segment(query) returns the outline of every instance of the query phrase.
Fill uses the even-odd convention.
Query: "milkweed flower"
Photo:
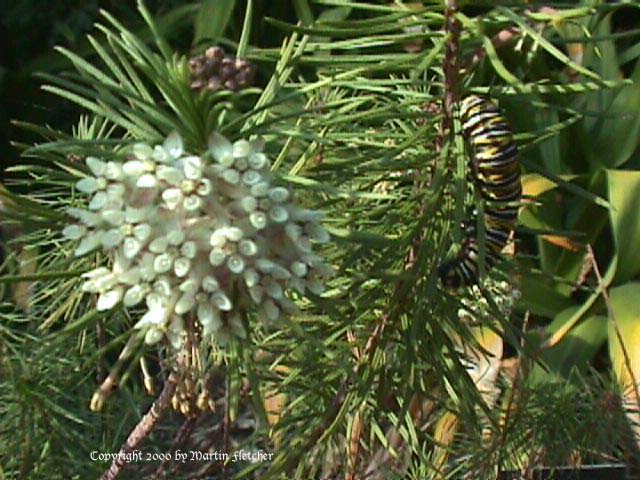
[[[112,268],[101,266],[84,274],[83,290],[98,295],[96,310],[109,310],[121,304],[126,308],[141,306],[145,311],[134,327],[145,331],[145,341],[151,345],[166,337],[174,348],[182,346],[191,317],[195,318],[203,337],[213,336],[222,343],[231,336],[245,337],[248,314],[253,313],[264,322],[270,323],[298,310],[287,292],[322,294],[325,281],[333,270],[314,250],[315,245],[329,242],[330,236],[322,225],[323,213],[297,205],[292,190],[275,182],[262,140],[239,140],[233,143],[215,132],[210,138],[208,149],[202,156],[185,153],[182,138],[174,132],[161,145],[135,144],[124,161],[109,161],[94,157],[85,158],[90,174],[76,183],[77,190],[89,196],[87,209],[70,208],[67,213],[78,221],[64,228],[63,236],[78,242],[75,251],[76,257],[97,250],[108,252]]]

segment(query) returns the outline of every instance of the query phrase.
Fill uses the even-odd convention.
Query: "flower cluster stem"
[[[154,402],[149,410],[130,434],[126,441],[122,446],[117,456],[113,461],[110,467],[100,478],[100,480],[114,480],[122,471],[126,463],[127,455],[135,451],[139,444],[150,434],[169,408],[171,404],[171,400],[176,390],[180,377],[180,371],[173,371],[165,383],[163,390]]]

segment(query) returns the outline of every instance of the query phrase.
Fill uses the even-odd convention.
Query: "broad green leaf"
[[[638,412],[640,405],[640,301],[640,283],[630,283],[611,289],[610,293],[611,309],[609,323],[609,351],[615,375],[622,389],[622,404],[636,442],[640,444],[640,416]]]
[[[623,385],[628,385],[631,380],[631,376],[635,377],[636,383],[640,378],[640,283],[634,282],[610,289],[610,296],[613,318],[609,318],[609,346],[614,372]]]
[[[567,296],[563,295],[556,290],[552,279],[538,275],[523,272],[521,280],[521,287],[522,295],[521,306],[533,314],[549,318],[553,318],[557,313],[569,307],[573,303]]]
[[[590,201],[605,208],[610,208],[610,203],[600,196],[578,185],[577,182],[565,180],[565,178],[573,179],[577,177],[569,176],[571,177],[560,176],[541,168],[540,166],[535,163],[530,161],[524,157],[521,157],[521,162],[528,170],[539,174],[557,184],[560,188],[577,196]]]
[[[548,171],[560,175],[570,172],[562,161],[559,135],[562,131],[558,108],[541,101],[537,94],[520,95],[512,100],[509,96],[501,101],[501,106],[505,106],[505,111],[513,126],[515,133],[530,133],[535,146],[527,144],[520,154],[538,165],[544,165]]]
[[[594,315],[586,318],[573,329],[556,345],[543,351],[540,358],[544,366],[536,365],[531,374],[532,381],[538,380],[543,381],[549,379],[549,374],[569,378],[574,369],[586,370],[596,354],[607,339],[607,317],[599,315]],[[547,328],[547,332],[554,332],[561,328],[578,311],[579,307],[572,306],[559,313]],[[547,373],[544,368],[548,369]]]
[[[523,195],[526,196],[536,197],[550,190],[557,188],[556,184],[548,179],[538,174],[535,174],[524,174],[521,179],[522,183]]]
[[[196,16],[195,25],[194,44],[198,44],[206,40],[218,39],[223,36],[233,13],[236,4],[236,0],[206,0],[201,5]]]
[[[607,170],[609,198],[612,208],[609,213],[618,259],[618,266],[614,283],[619,284],[626,282],[640,273],[639,241],[640,237],[640,171]]]
[[[617,167],[624,164],[632,155],[640,143],[640,116],[636,115],[640,108],[640,63],[638,61],[630,77],[633,83],[619,90],[601,90],[588,95],[585,109],[590,114],[584,119],[585,134],[582,139],[584,150],[591,165],[601,165],[611,167]],[[620,66],[613,40],[597,43],[598,52],[594,52],[595,46],[588,47],[586,62],[591,64],[605,78],[613,80],[621,78]],[[609,34],[611,15],[606,15],[600,23],[596,34]]]
[[[602,279],[602,284],[588,297],[584,303],[573,311],[568,312],[568,318],[562,317],[562,323],[553,331],[548,339],[543,344],[543,348],[551,348],[564,340],[566,336],[570,334],[576,327],[585,315],[593,306],[598,299],[602,294],[604,289],[610,285],[616,270],[617,259],[614,258]]]
[[[558,258],[555,272],[570,282],[577,282],[584,267],[586,251],[584,247],[588,245],[595,245],[608,225],[608,211],[593,203],[582,198],[573,198],[567,200],[566,212],[563,227],[569,230],[581,233],[575,240],[581,248],[576,251],[562,249]],[[601,197],[606,197],[606,175],[600,170],[587,179],[579,179],[575,181],[580,183],[583,188]],[[573,287],[572,285],[564,285],[560,290],[568,294]]]

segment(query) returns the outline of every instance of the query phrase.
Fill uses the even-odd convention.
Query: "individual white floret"
[[[326,229],[317,223],[307,223],[304,228],[305,232],[315,241],[319,243],[326,243],[330,241],[330,237]]]
[[[155,175],[151,173],[147,173],[139,177],[136,182],[136,186],[143,189],[148,188],[155,188],[158,184],[158,180]]]
[[[235,274],[241,274],[245,267],[245,263],[242,257],[238,255],[231,255],[227,261],[227,267],[231,272]]]
[[[73,224],[65,227],[62,232],[63,236],[72,240],[77,240],[84,236],[87,231],[86,227],[82,225]]]
[[[177,246],[181,244],[185,239],[185,234],[183,230],[181,229],[172,229],[166,236],[167,240],[170,245]]]
[[[154,269],[157,274],[165,273],[172,269],[173,265],[174,258],[172,254],[166,252],[157,256],[154,261]]]
[[[122,168],[122,164],[118,162],[109,161],[106,165],[104,176],[109,180],[115,181],[122,180],[124,176],[124,173]]]
[[[307,265],[305,263],[298,261],[294,261],[291,265],[291,270],[295,276],[302,278],[305,277],[308,271]]]
[[[232,153],[235,158],[243,158],[248,156],[252,151],[252,147],[250,143],[246,140],[237,140],[233,145],[232,149],[233,147]]]
[[[177,351],[181,349],[186,339],[186,331],[183,318],[177,315],[174,315],[171,320],[165,334],[169,342],[173,349]]]
[[[174,301],[155,292],[147,294],[146,301],[148,310],[136,324],[134,328],[140,329],[154,326],[157,327],[165,325],[171,313]]]
[[[197,314],[198,319],[203,328],[203,335],[209,335],[222,327],[222,323],[219,312],[213,306],[209,301],[202,301],[198,303]]]
[[[268,160],[265,154],[261,152],[253,152],[249,157],[249,166],[253,169],[260,170],[268,166]]]
[[[108,203],[108,198],[106,192],[102,191],[97,191],[93,196],[89,204],[89,209],[95,211],[103,209]]]
[[[79,244],[76,248],[74,252],[75,256],[81,256],[97,248],[100,244],[101,236],[99,232],[90,232],[84,237],[82,239]]]
[[[172,295],[173,291],[171,279],[167,276],[159,276],[153,285],[153,290],[158,293],[163,297],[168,297]]]
[[[152,159],[159,163],[165,163],[169,162],[173,159],[171,154],[162,146],[154,146],[152,157]]]
[[[269,211],[269,218],[273,221],[277,223],[284,223],[289,219],[289,215],[286,209],[280,206],[273,206]]]
[[[210,135],[208,145],[210,153],[211,153],[216,161],[226,166],[233,164],[234,159],[233,156],[233,145],[226,138],[219,134],[214,132],[214,133]]]
[[[255,256],[258,252],[258,248],[256,244],[251,240],[245,239],[240,241],[238,247],[238,251],[243,255],[248,257]]]
[[[111,225],[115,226],[123,224],[125,220],[125,212],[121,210],[114,210],[110,209],[108,210],[104,210],[100,213],[103,220]]]
[[[198,183],[198,185],[196,189],[196,193],[201,196],[205,197],[211,194],[212,190],[212,185],[210,180],[206,178],[202,178]]]
[[[225,311],[232,311],[233,305],[231,301],[226,294],[221,291],[216,291],[211,296],[211,300],[214,305],[220,310]]]
[[[154,253],[158,254],[162,253],[166,251],[169,245],[168,239],[164,236],[153,239],[149,246],[149,250]]]
[[[246,286],[250,288],[256,286],[260,281],[260,274],[253,269],[252,268],[248,268],[243,272],[243,276],[245,281]]]
[[[152,327],[147,330],[145,337],[145,343],[149,345],[153,345],[161,341],[164,337],[164,331],[156,327]]]
[[[195,295],[198,291],[200,283],[197,279],[193,278],[189,278],[181,282],[179,286],[179,290],[184,293],[189,293]]]
[[[193,259],[197,255],[198,249],[196,243],[193,241],[186,241],[181,245],[180,250],[181,255],[189,259]]]
[[[145,143],[138,143],[133,146],[132,151],[134,157],[139,160],[147,160],[151,158],[153,154],[153,148]]]
[[[202,207],[202,199],[197,195],[190,195],[184,199],[183,203],[184,209],[190,212],[194,212],[198,210]]]
[[[202,287],[205,292],[214,292],[219,289],[220,285],[215,277],[211,275],[208,275],[203,278],[202,283]]]
[[[227,254],[222,249],[218,247],[214,247],[210,252],[209,257],[209,261],[212,266],[217,267],[223,264],[227,258]]]
[[[182,158],[183,169],[184,171],[184,175],[187,179],[194,180],[199,180],[202,176],[203,166],[202,161],[200,157],[194,156],[190,156]]]
[[[164,142],[162,147],[169,156],[171,160],[176,159],[183,155],[184,150],[184,146],[182,138],[176,131],[172,131],[167,137]]]
[[[174,265],[174,272],[177,277],[181,278],[186,276],[190,272],[191,268],[191,262],[188,258],[184,257],[180,257],[175,260]]]
[[[194,307],[196,303],[194,293],[188,292],[182,295],[176,303],[174,310],[176,314],[181,315],[185,314],[190,311]]]
[[[249,219],[251,224],[255,229],[259,230],[264,229],[267,225],[267,217],[264,212],[258,211],[254,211],[249,215]]]
[[[133,229],[133,234],[135,238],[141,242],[146,242],[150,237],[152,233],[152,228],[149,224],[143,223],[142,224],[136,225]]]
[[[184,196],[182,190],[179,188],[168,188],[162,192],[162,197],[166,205],[169,210],[173,210],[177,208],[184,200]]]
[[[112,249],[116,247],[122,243],[123,238],[124,238],[120,229],[111,229],[101,234],[101,243],[104,249]]]
[[[86,164],[89,168],[92,174],[97,177],[104,176],[107,168],[107,163],[97,158],[92,156],[88,156],[85,161]]]
[[[76,183],[76,188],[80,191],[84,193],[91,194],[99,190],[102,190],[106,188],[106,180],[103,178],[85,177]]]
[[[249,294],[251,298],[255,304],[260,304],[262,301],[264,294],[264,288],[258,285],[255,285],[248,288]]]
[[[159,180],[163,181],[172,186],[178,186],[184,180],[185,176],[180,170],[172,166],[164,165],[159,165],[156,170],[156,175]]]
[[[257,184],[263,180],[262,175],[258,172],[254,170],[246,170],[242,175],[242,181],[245,185],[249,186],[253,186]]]
[[[270,200],[276,203],[282,203],[288,200],[290,195],[288,189],[281,187],[276,187],[269,190],[268,195]]]
[[[107,291],[101,294],[98,298],[96,309],[99,311],[103,311],[112,309],[122,298],[124,291],[123,287],[117,287],[112,290]]]
[[[139,253],[143,246],[143,243],[134,237],[128,237],[123,240],[123,252],[125,257],[131,259],[135,257]]]
[[[268,195],[269,189],[269,183],[265,181],[261,181],[252,185],[250,190],[252,195],[255,197],[263,197],[267,195]]]
[[[149,288],[144,284],[138,284],[130,287],[125,293],[123,299],[123,303],[125,307],[131,307],[136,305],[140,303],[144,299],[148,292]]]
[[[122,170],[125,175],[132,177],[139,177],[149,172],[153,171],[155,167],[154,163],[147,160],[131,160],[124,163],[122,167]]]

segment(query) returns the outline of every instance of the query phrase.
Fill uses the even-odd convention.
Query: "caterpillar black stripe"
[[[470,151],[470,163],[471,179],[483,200],[484,210],[485,244],[486,250],[485,259],[488,269],[496,264],[516,222],[522,191],[520,176],[520,165],[517,158],[517,149],[510,126],[495,103],[486,97],[472,95],[463,99],[460,109],[463,135]],[[479,243],[475,217],[463,223],[465,238],[461,252],[454,258],[439,266],[438,271],[442,284],[447,288],[457,288],[478,283],[479,275]]]

